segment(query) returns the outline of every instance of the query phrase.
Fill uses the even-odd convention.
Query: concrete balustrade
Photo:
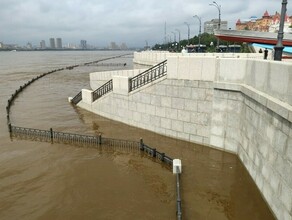
[[[88,105],[91,105],[93,101],[93,91],[91,90],[86,89],[82,89],[82,102],[83,102]]]
[[[125,95],[128,95],[129,93],[129,77],[127,76],[113,76],[113,93]]]
[[[290,63],[273,61],[256,60],[240,59],[242,60],[222,59],[221,58],[219,68],[220,66],[218,81],[223,82],[235,83],[244,84],[250,86],[255,89],[282,101],[292,105],[292,88],[291,90],[292,80],[291,76],[292,70],[292,66]]]
[[[259,53],[171,53],[167,51],[144,51],[142,52],[135,52],[134,55],[134,63],[148,66],[152,66],[157,64],[172,57],[204,57],[223,58],[237,58],[258,59],[263,59],[263,54]]]
[[[134,55],[134,63],[139,64],[151,66],[155,65],[167,59],[171,54],[170,52],[164,52],[166,51],[158,52],[144,51],[146,52],[135,52]]]
[[[167,78],[170,79],[176,79],[193,80],[214,81],[215,79],[216,72],[217,66],[217,59],[213,57],[196,57],[195,59],[192,57],[188,57],[179,56],[175,57],[169,57],[168,60],[168,65]]]
[[[95,90],[108,81],[114,77],[112,76],[125,76],[132,77],[141,73],[145,71],[147,69],[135,69],[133,70],[124,70],[112,71],[108,71],[96,72],[90,73],[90,86],[92,90]]]
[[[129,76],[124,76],[117,74],[113,77],[113,92],[90,104],[91,92],[87,90],[82,91],[83,101],[78,105],[103,116],[168,136],[217,148],[237,154],[245,166],[269,205],[278,219],[292,219],[292,213],[292,88],[292,63],[280,62],[242,58],[220,58],[214,55],[198,56],[183,55],[176,56],[157,52],[156,57],[152,54],[143,53],[134,56],[158,60],[167,55],[168,71],[166,77],[141,88],[137,91],[128,93]]]

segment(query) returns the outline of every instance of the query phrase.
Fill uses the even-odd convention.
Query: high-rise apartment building
[[[111,42],[110,45],[109,49],[113,50],[117,50],[120,49],[118,45],[117,46],[116,42]]]
[[[50,47],[51,49],[55,49],[56,48],[55,43],[55,39],[53,38],[51,38],[49,39],[50,43]]]
[[[46,49],[45,39],[44,41],[43,39],[40,43],[40,48],[42,49]]]
[[[58,49],[62,49],[62,38],[56,38],[56,48]]]
[[[126,44],[127,43],[122,43],[120,47],[121,50],[127,50],[128,48]]]
[[[214,30],[217,30],[219,27],[219,19],[213,19],[210,21],[206,21],[204,24],[204,31],[205,33],[214,34]],[[222,21],[221,19],[220,24],[220,30],[227,30],[228,28],[228,22],[226,21]]]
[[[87,49],[87,41],[85,40],[81,40],[80,43],[80,48],[83,49]]]

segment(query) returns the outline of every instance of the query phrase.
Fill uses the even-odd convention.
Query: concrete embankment
[[[82,95],[83,100],[79,106],[103,116],[138,127],[153,131],[168,136],[217,148],[237,154],[250,174],[272,210],[278,219],[292,219],[292,213],[292,88],[292,64],[281,62],[262,60],[259,54],[223,54],[185,55],[154,53],[135,53],[134,61],[139,60],[140,65],[145,60],[145,64],[158,62],[162,59],[167,59],[167,75],[133,92],[129,93],[127,89],[130,75],[126,76],[113,75],[113,91],[92,103],[91,101],[92,91],[84,90]]]

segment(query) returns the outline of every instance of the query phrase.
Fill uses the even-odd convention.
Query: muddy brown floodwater
[[[0,156],[0,219],[41,219],[45,220],[56,219],[146,219],[176,219],[176,206],[175,177],[170,170],[146,157],[134,152],[76,147],[68,145],[10,139],[7,127],[5,106],[9,97],[18,87],[39,74],[58,68],[122,54],[122,52],[79,51],[67,52],[0,52]],[[57,131],[72,132],[82,134],[101,134],[106,137],[139,141],[141,136],[146,144],[174,158],[182,159],[183,171],[181,178],[181,187],[183,219],[242,220],[250,219],[257,220],[275,219],[254,183],[244,167],[235,155],[198,145],[161,136],[151,132],[133,127],[95,115],[79,108],[74,108],[68,103],[67,98],[76,94],[83,88],[89,88],[89,72],[113,69],[132,68],[132,55],[107,62],[127,63],[127,67],[90,66],[61,71],[47,76],[35,82],[19,95],[11,109],[11,123],[18,126],[42,129],[52,128]]]

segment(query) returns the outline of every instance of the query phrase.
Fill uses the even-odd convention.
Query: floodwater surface
[[[72,65],[84,63],[122,54],[127,52],[76,51],[70,52],[57,52],[0,52],[0,59],[0,206],[0,219],[41,219],[45,220],[56,219],[128,219],[176,219],[176,200],[175,177],[169,169],[157,162],[136,152],[107,149],[84,148],[61,144],[54,144],[27,140],[11,139],[7,128],[6,109],[7,100],[16,89],[32,78],[48,71]],[[250,219],[258,220],[274,218],[257,188],[244,167],[235,155],[198,145],[161,136],[151,132],[133,127],[93,114],[68,103],[68,97],[76,95],[82,88],[89,88],[89,72],[116,69],[133,68],[132,55],[107,61],[111,63],[128,63],[124,66],[81,66],[72,70],[65,70],[48,75],[35,82],[19,95],[12,106],[10,117],[13,125],[47,130],[52,127],[55,131],[71,132],[81,134],[101,134],[106,137],[139,141],[141,136],[146,144],[173,158],[182,159],[183,171],[181,178],[181,187],[183,219],[241,220]]]

